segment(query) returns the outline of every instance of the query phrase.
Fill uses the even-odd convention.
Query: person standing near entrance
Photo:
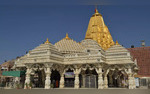
[[[58,80],[56,80],[56,88],[59,87],[58,82]]]

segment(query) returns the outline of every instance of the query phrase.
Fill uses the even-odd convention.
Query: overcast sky
[[[101,13],[104,19],[105,23],[108,27],[111,34],[114,40],[114,41],[118,40],[118,42],[128,49],[131,45],[135,45],[135,47],[141,47],[141,40],[146,40],[146,46],[150,46],[150,11],[150,1],[146,0],[99,0],[97,3],[97,0],[0,0],[0,64],[5,60],[9,60],[25,54],[27,50],[28,51],[33,49],[43,43],[48,37],[52,45],[65,37],[66,33],[68,33],[70,38],[78,42],[84,39],[90,17],[94,14],[95,4],[97,4],[99,12]]]

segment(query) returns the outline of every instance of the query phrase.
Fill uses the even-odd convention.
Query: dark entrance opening
[[[80,77],[79,75],[80,81],[80,87],[83,88],[97,88],[98,86],[98,75],[96,71],[94,70],[96,69],[92,70],[87,69],[86,71],[82,71],[81,73],[82,73]]]
[[[128,84],[127,79],[128,81],[127,77],[128,78],[126,74],[124,73],[121,72],[123,71],[114,70],[116,71],[110,71],[107,76],[108,80],[108,86],[110,87],[114,87],[118,88],[116,87],[123,88],[127,87],[127,82]]]
[[[52,86],[50,87],[55,88],[59,88],[60,80],[60,73],[56,70],[52,70],[51,79],[51,84]]]
[[[69,69],[68,69],[65,74],[65,87],[74,87],[74,83],[75,77],[74,79],[74,74],[73,70]]]
[[[31,83],[34,85],[31,87],[38,88],[44,88],[45,84],[45,74],[44,70],[39,70],[39,69],[36,71],[35,72],[32,76],[31,74]]]

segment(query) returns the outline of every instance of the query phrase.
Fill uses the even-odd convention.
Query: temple
[[[96,8],[95,12],[90,19],[86,34],[85,39],[79,43],[70,38],[68,34],[61,40],[54,44],[54,45],[50,43],[48,38],[45,43],[41,44],[28,52],[27,54],[17,59],[14,66],[15,70],[20,71],[26,71],[26,75],[21,77],[16,77],[16,81],[22,84],[22,85],[26,89],[28,84],[32,84],[32,88],[43,88],[47,89],[54,88],[73,88],[77,89],[82,88],[95,88],[99,89],[116,88],[118,87],[123,88],[135,89],[136,88],[134,76],[137,75],[138,67],[135,59],[134,61],[128,50],[118,43],[118,41],[114,42],[108,28],[105,24],[102,16]]]

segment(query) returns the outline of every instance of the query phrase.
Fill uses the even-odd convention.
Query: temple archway
[[[98,75],[95,69],[91,69],[91,71],[88,67],[86,70],[82,70],[79,76],[80,82],[80,87],[83,88],[97,88],[98,86]]]
[[[128,77],[126,73],[124,72],[126,71],[116,69],[114,70],[110,70],[107,76],[108,80],[108,87],[115,87],[118,88],[116,87],[121,88],[127,88],[128,84]]]
[[[65,75],[65,79],[64,77],[65,80],[65,84],[64,82],[65,87],[74,87],[74,82],[75,78],[73,70],[69,68],[70,69],[66,70]]]
[[[43,66],[44,65],[36,64],[32,66],[31,78],[31,82],[30,82],[29,86],[32,85],[32,88],[44,88],[45,84],[45,72]]]

